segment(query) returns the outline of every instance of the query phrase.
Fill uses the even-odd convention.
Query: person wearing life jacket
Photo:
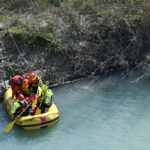
[[[26,97],[30,96],[30,92],[29,87],[28,79],[24,79],[22,82],[22,90],[23,90]]]
[[[12,97],[17,99],[17,98],[21,92],[22,95],[23,93],[23,92],[21,88],[21,83],[23,79],[20,75],[16,75],[10,80],[10,84],[12,89]]]
[[[31,94],[32,97],[34,94],[37,94],[38,87],[41,83],[42,82],[40,78],[37,74],[33,73],[30,73],[28,77],[29,87]]]
[[[33,97],[26,97],[26,99],[25,99],[28,104],[29,104],[31,105],[27,108],[26,113],[26,114],[30,115],[34,115],[35,111],[35,108],[32,107],[32,105],[35,99],[35,96],[31,96]]]
[[[14,100],[13,106],[11,112],[15,117],[18,117],[20,113],[25,109],[23,108],[26,108],[28,103],[26,102],[24,97],[23,94],[19,94],[18,98],[16,99],[18,100]],[[27,115],[25,112],[22,114],[22,116]]]
[[[21,112],[27,107],[28,107],[23,113],[21,116],[33,115],[34,113],[32,107],[32,102],[34,98],[35,97],[27,97],[25,98],[23,94],[19,94],[18,99],[16,100],[14,100],[13,106],[11,112],[15,117],[18,117]]]
[[[42,111],[40,112],[44,113],[42,112],[47,112],[49,107],[51,106],[52,102],[52,98],[53,94],[52,90],[48,89],[48,86],[44,84],[42,84],[41,87],[42,90],[41,95],[38,100],[37,107],[39,107]]]
[[[9,82],[10,86],[11,84],[12,93],[12,97],[15,99],[17,99],[19,94],[24,94],[22,95],[26,96],[26,93],[28,95],[25,91],[24,88],[24,87],[28,86],[28,82],[27,79],[26,79],[23,77],[19,75],[15,75]]]

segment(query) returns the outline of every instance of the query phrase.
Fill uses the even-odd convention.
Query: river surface
[[[74,83],[64,85],[53,89],[54,93],[54,101],[58,107],[60,111],[61,116],[59,122],[51,127],[45,128],[40,130],[30,131],[24,131],[15,126],[8,134],[4,134],[3,131],[4,127],[10,122],[9,118],[2,103],[0,103],[0,150],[44,150],[150,150],[150,82],[143,81],[138,83],[130,83],[131,79],[125,80],[120,80],[118,76],[114,77],[109,77],[102,79],[97,78],[92,80],[85,80]]]

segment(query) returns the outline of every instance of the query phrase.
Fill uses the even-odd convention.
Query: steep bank
[[[87,0],[68,1],[60,2],[62,1],[52,1],[53,3],[49,4],[48,1],[44,1],[41,5],[37,5],[40,1],[32,3],[22,0],[18,1],[14,1],[10,3],[5,2],[1,2],[0,15],[0,20],[2,24],[2,28],[1,35],[5,50],[5,53],[0,52],[0,57],[5,59],[2,63],[5,65],[5,69],[7,73],[7,79],[14,74],[22,74],[34,71],[40,74],[44,80],[49,80],[51,85],[56,83],[60,84],[64,82],[89,76],[100,75],[104,75],[112,73],[119,72],[126,75],[131,71],[135,69],[144,70],[148,76],[150,59],[150,23],[149,19],[150,15],[150,2],[128,1],[126,3],[118,2],[111,3]]]

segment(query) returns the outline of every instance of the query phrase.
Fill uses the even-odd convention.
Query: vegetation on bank
[[[7,72],[9,76],[14,69],[16,73],[23,73],[28,71],[26,69],[22,69],[25,64],[21,63],[21,58],[18,58],[19,54],[10,34],[11,32],[15,40],[23,55],[28,62],[31,70],[41,70],[46,79],[51,79],[55,83],[60,83],[65,81],[93,75],[106,74],[116,72],[121,72],[125,74],[129,73],[132,69],[142,69],[148,72],[150,57],[149,51],[150,47],[149,42],[150,44],[150,1],[140,1],[133,0],[123,1],[97,0],[19,0],[7,0],[0,2],[0,22],[3,22],[3,41],[12,66],[12,69],[7,64]]]

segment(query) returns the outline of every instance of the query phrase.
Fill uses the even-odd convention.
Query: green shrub
[[[4,13],[0,12],[0,22],[7,22],[9,19],[8,18]]]

